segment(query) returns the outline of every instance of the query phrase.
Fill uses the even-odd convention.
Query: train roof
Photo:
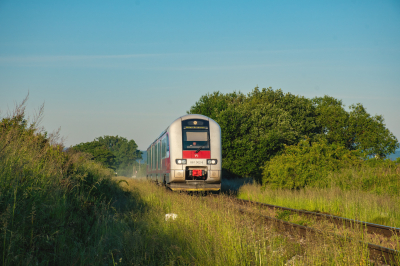
[[[151,145],[152,145],[164,135],[168,130],[170,126],[174,123],[179,120],[181,121],[191,119],[205,119],[209,121],[214,121],[212,122],[219,124],[213,119],[208,117],[208,116],[197,114],[189,114],[181,116],[176,119],[162,132],[161,133],[147,148],[148,149],[149,149]]]
[[[215,122],[214,120],[206,116],[199,114],[186,114],[188,115],[184,115],[176,119],[163,131],[162,132],[148,147],[147,149],[149,149],[151,145],[152,145],[164,135],[168,130],[171,125],[177,121],[180,120],[197,119],[204,119]]]

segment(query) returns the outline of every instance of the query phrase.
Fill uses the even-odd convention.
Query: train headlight
[[[207,162],[207,164],[212,165],[213,165],[217,164],[217,160],[215,159],[208,159]]]
[[[179,164],[187,164],[187,160],[185,159],[176,159],[176,163]]]

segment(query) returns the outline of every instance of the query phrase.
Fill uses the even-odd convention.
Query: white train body
[[[173,190],[196,191],[219,191],[221,187],[221,166],[222,162],[221,141],[221,129],[217,122],[210,118],[202,115],[192,114],[188,114],[177,119],[147,148],[147,178],[167,186]]]

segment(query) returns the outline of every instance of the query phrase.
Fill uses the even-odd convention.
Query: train
[[[157,183],[165,186],[174,191],[201,191],[218,193],[221,189],[222,157],[221,134],[221,129],[218,123],[212,119],[206,116],[197,114],[188,114],[178,118],[169,125],[149,146],[147,150],[147,165],[146,178]]]

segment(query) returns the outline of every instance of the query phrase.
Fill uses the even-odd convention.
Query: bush
[[[340,169],[361,163],[360,154],[355,151],[350,151],[341,145],[333,144],[329,145],[326,140],[320,140],[316,142],[310,142],[308,139],[300,141],[297,145],[286,146],[282,154],[276,156],[266,163],[263,168],[263,184],[268,185],[273,188],[279,188],[298,189],[307,186],[319,186],[321,187],[328,186],[330,182],[327,178],[331,172],[334,172]]]

